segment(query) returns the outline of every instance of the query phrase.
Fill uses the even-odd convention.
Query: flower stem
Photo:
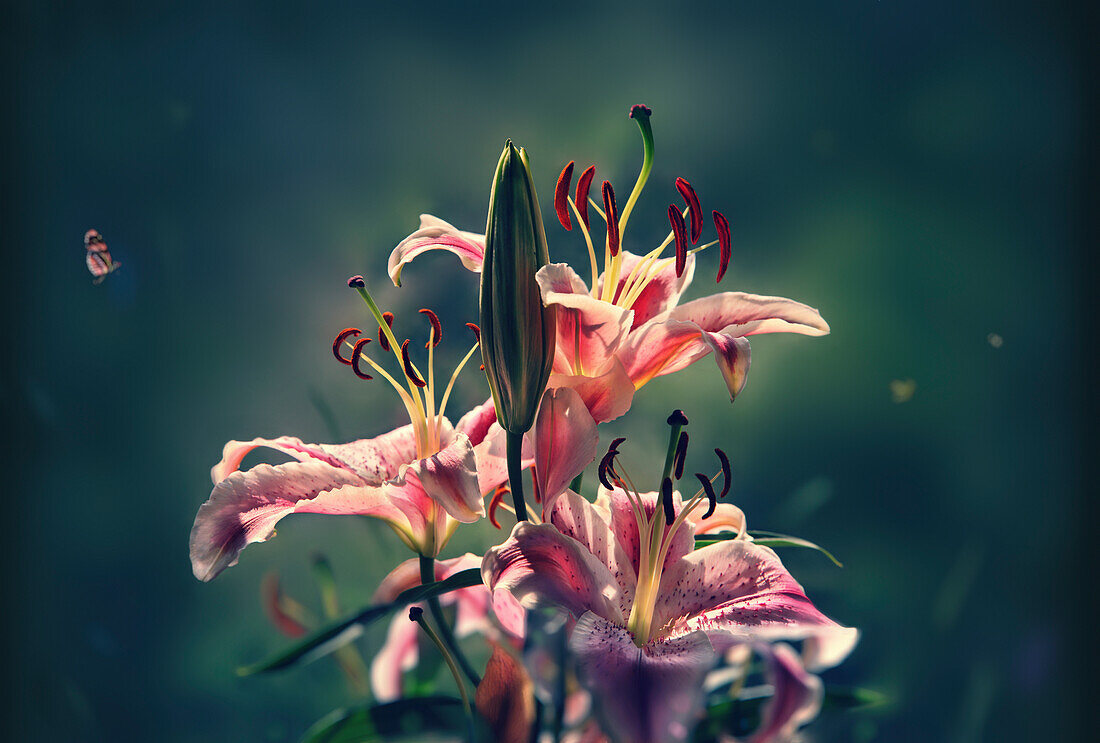
[[[516,514],[517,521],[524,521],[528,520],[522,485],[522,468],[521,464],[522,450],[522,434],[518,434],[507,431],[506,436],[506,451],[509,482]]]
[[[444,644],[457,661],[465,675],[476,688],[480,683],[481,679],[461,650],[443,613],[438,596],[432,596],[427,601],[432,617],[439,628],[439,632]],[[425,585],[435,581],[434,572],[434,557],[420,555],[419,560],[421,583]]]
[[[474,743],[473,718],[473,713],[467,690],[462,682],[461,676],[453,658],[437,634],[424,619],[420,608],[415,606],[410,609],[409,619],[418,624],[436,646],[452,674],[456,683],[467,718],[467,738],[470,743]]]

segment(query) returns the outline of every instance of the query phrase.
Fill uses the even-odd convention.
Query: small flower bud
[[[530,429],[549,376],[555,351],[556,306],[544,307],[535,273],[548,262],[548,251],[543,223],[525,151],[518,149],[509,139],[499,160],[491,192],[486,231],[486,245],[481,280],[480,303],[481,346],[484,364],[501,426],[510,433],[521,434]]]

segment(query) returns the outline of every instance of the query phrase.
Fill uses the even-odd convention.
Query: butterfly
[[[86,251],[86,264],[89,271],[94,277],[93,284],[97,285],[103,282],[106,276],[119,268],[121,263],[112,259],[108,247],[100,233],[94,229],[90,229],[85,233],[84,240]]]

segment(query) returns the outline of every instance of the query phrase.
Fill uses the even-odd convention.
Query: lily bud
[[[548,250],[542,219],[526,153],[508,140],[498,163],[490,196],[480,294],[481,349],[486,372],[495,403],[498,420],[505,431],[519,435],[530,429],[551,370],[555,348],[556,306],[545,307],[534,274],[548,262]]]

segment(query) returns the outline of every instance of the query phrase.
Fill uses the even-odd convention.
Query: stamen
[[[724,276],[730,260],[731,254],[731,245],[730,230],[728,221],[723,214],[715,210],[713,214],[714,223],[718,234],[720,249],[720,263],[716,281],[720,282]]]
[[[421,388],[426,387],[427,383],[417,374],[413,366],[409,355],[408,348],[410,342],[407,338],[401,346],[401,352],[403,368],[406,376],[414,385]]]
[[[435,313],[431,309],[423,308],[417,311],[427,316],[432,329],[432,335],[429,340],[425,345],[425,348],[434,347],[438,346],[442,338],[442,330],[441,323]]]
[[[352,355],[352,361],[351,365],[353,371],[359,378],[370,381],[374,377],[360,370],[359,363],[362,358],[362,352],[364,347],[371,342],[371,338],[367,337],[359,339],[353,348]]]
[[[390,350],[390,345],[383,328],[379,325],[378,332],[378,340],[384,351],[389,352]],[[388,328],[392,329],[394,318],[393,313],[387,311],[382,313],[383,319],[386,323]]]
[[[333,354],[336,359],[343,364],[350,366],[353,364],[352,360],[344,358],[340,352],[340,348],[349,337],[358,337],[361,331],[356,328],[346,328],[339,333],[333,342],[332,347]]]
[[[675,271],[678,278],[682,276],[686,266],[687,248],[687,240],[685,224],[682,217],[679,209],[674,205],[668,206],[668,216],[675,239]]]
[[[470,329],[473,333],[475,337],[476,342],[480,345],[481,337],[481,331],[478,325],[474,323],[467,322],[466,327]]]
[[[603,486],[610,490],[616,486],[611,481],[620,479],[614,471],[614,460],[618,453],[618,446],[626,439],[621,437],[614,440],[601,460],[598,470],[598,478]]]
[[[689,422],[682,410],[676,409],[671,413],[666,422],[671,426],[683,426],[688,424]]]
[[[566,230],[571,232],[572,226],[569,214],[567,201],[569,188],[571,184],[572,175],[575,163],[574,161],[570,161],[565,167],[561,173],[556,185],[554,201],[556,211],[559,221]]]
[[[511,492],[505,484],[500,484],[493,492],[488,508],[487,514],[489,522],[498,530],[502,528],[496,517],[496,510],[501,504],[505,495]]]
[[[666,477],[662,480],[661,487],[661,497],[666,523],[672,524],[675,519],[675,514],[672,496],[672,482],[670,478]]]
[[[714,513],[717,503],[717,498],[711,483],[709,479],[703,474],[699,473],[695,473],[701,484],[703,491],[705,492],[709,502],[708,508],[706,512],[702,517],[704,519],[708,518]]]
[[[691,241],[692,245],[697,244],[701,235],[702,225],[702,214],[700,204],[694,189],[688,181],[681,177],[676,179],[676,187],[687,204],[690,210],[691,224]]]
[[[676,479],[680,480],[683,475],[689,436],[686,431],[682,431],[678,439],[676,451],[674,457],[674,470]]]
[[[608,247],[612,257],[617,256],[619,251],[619,229],[617,207],[616,207],[614,190],[610,182],[605,180],[602,187],[607,227],[607,235]]]
[[[724,480],[722,490],[718,497],[723,498],[728,494],[731,484],[731,469],[729,460],[726,454],[720,449],[716,447],[715,452],[719,459],[721,464],[722,473]]]
[[[347,283],[350,288],[357,289],[361,289],[366,287],[364,276],[360,275],[355,275],[348,279]]]
[[[591,183],[595,174],[595,167],[593,164],[583,171],[578,181],[575,194],[575,204],[581,220],[587,230],[590,226],[587,209],[588,205],[588,195]]]

